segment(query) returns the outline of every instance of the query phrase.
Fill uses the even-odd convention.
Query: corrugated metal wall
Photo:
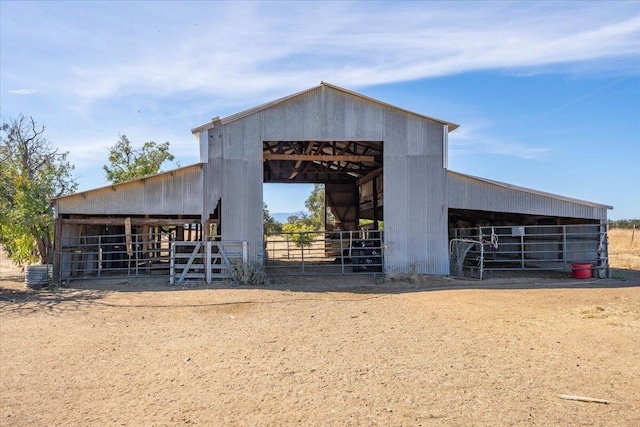
[[[490,211],[497,212],[508,212],[537,215],[606,220],[607,216],[607,206],[597,206],[591,203],[566,200],[559,198],[514,189],[492,184],[482,180],[456,173],[448,173],[447,186],[447,196],[449,208]]]
[[[243,240],[249,242],[249,261],[256,261],[263,244],[262,215],[262,141],[346,140],[384,141],[385,240],[388,246],[386,257],[387,270],[392,272],[442,274],[448,273],[445,196],[445,171],[442,167],[442,124],[428,120],[324,86],[251,115],[223,124],[208,131],[210,145],[205,192],[209,194],[222,194],[222,239],[227,240]],[[205,204],[211,212],[213,202],[207,203],[205,194]]]
[[[113,186],[81,193],[56,200],[58,214],[118,215],[199,215],[202,210],[202,171],[200,165],[194,165],[154,176],[141,180],[137,180]]]
[[[385,116],[384,189],[385,243],[387,247],[386,258],[387,272],[399,273],[448,274],[447,223],[445,203],[445,171],[442,166],[442,124],[389,111]]]

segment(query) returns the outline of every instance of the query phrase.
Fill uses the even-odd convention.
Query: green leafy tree
[[[325,229],[325,188],[323,184],[314,184],[314,186],[310,196],[305,202],[305,206],[310,214],[309,216],[311,225],[317,230]]]
[[[267,204],[263,202],[263,213],[264,233],[267,234],[279,233],[282,232],[282,224],[276,220],[272,217],[268,208]]]
[[[119,139],[115,145],[110,148],[108,159],[111,165],[103,165],[107,180],[113,183],[118,183],[158,173],[162,165],[166,161],[173,161],[175,157],[169,152],[169,142],[165,142],[161,144],[157,144],[153,141],[145,142],[140,149],[135,149],[129,140],[125,135],[120,135]]]
[[[303,211],[300,211],[296,213],[291,215],[287,218],[287,224],[291,224],[300,223],[310,226],[312,226],[312,223],[311,218],[308,214]]]
[[[48,199],[72,193],[78,187],[72,175],[73,167],[67,160],[68,152],[60,153],[44,135],[45,127],[37,125],[33,118],[20,115],[19,117],[2,123],[0,129],[0,241],[5,247],[12,260],[19,265],[38,261],[51,264],[53,256],[52,248],[54,225],[54,213]]]
[[[289,234],[290,240],[294,242],[295,245],[299,247],[310,246],[316,235],[312,232],[317,230],[312,225],[299,222],[289,222],[282,226],[282,231]]]

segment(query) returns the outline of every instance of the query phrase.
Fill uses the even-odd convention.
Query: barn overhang
[[[450,214],[450,222],[463,221],[467,223],[489,224],[502,222],[543,223],[556,219],[560,222],[567,223],[578,221],[601,222],[606,221],[608,210],[613,209],[611,206],[550,193],[451,171],[447,171],[447,204]]]
[[[60,197],[50,200],[53,205],[58,216],[78,215],[101,216],[121,216],[144,215],[159,216],[200,215],[202,202],[202,164],[195,164],[157,174]]]

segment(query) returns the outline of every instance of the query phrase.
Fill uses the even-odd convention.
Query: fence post
[[[286,241],[287,255],[287,259],[290,259],[290,247],[289,234],[286,234]]]
[[[305,268],[304,261],[304,247],[302,235],[302,232],[300,232],[300,234],[298,236],[298,240],[300,245],[301,251],[301,268],[303,274],[304,272],[304,266]]]
[[[520,241],[521,261],[521,269],[524,270],[525,268],[525,254],[524,239],[524,235],[521,235],[520,237]]]
[[[567,271],[567,242],[566,229],[566,225],[562,225],[563,235],[563,269]]]
[[[339,257],[341,261],[341,271],[344,275],[345,271],[344,252],[343,243],[343,230],[341,230],[339,231],[340,241],[340,250]]]
[[[134,234],[135,241],[134,245],[135,251],[134,250],[135,256],[135,276],[138,277],[139,275],[139,247],[138,242],[139,244],[139,236],[137,233],[135,236]]]
[[[480,260],[479,275],[479,279],[482,280],[483,280],[484,260],[484,245],[481,243],[479,244],[480,248]]]
[[[170,285],[174,285],[175,283],[175,247],[176,243],[172,241],[170,252]]]
[[[101,237],[103,236],[99,235],[98,236],[98,278],[102,277],[101,276],[101,271],[103,266],[102,264],[103,260],[102,257],[103,251],[102,253]]]
[[[206,245],[205,256],[205,280],[207,284],[211,284],[212,278],[212,264],[211,260],[212,256],[212,242],[208,240]]]

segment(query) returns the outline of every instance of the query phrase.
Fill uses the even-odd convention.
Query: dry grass
[[[626,304],[626,300],[621,303],[613,303],[605,305],[598,304],[596,305],[580,306],[574,311],[584,319],[605,319],[607,324],[615,326],[619,326],[630,327],[636,329],[640,328],[640,311],[634,308],[629,308]]]
[[[609,251],[609,258],[611,267],[625,269],[640,270],[640,230],[635,230],[635,235],[632,229],[611,229],[608,231]]]

